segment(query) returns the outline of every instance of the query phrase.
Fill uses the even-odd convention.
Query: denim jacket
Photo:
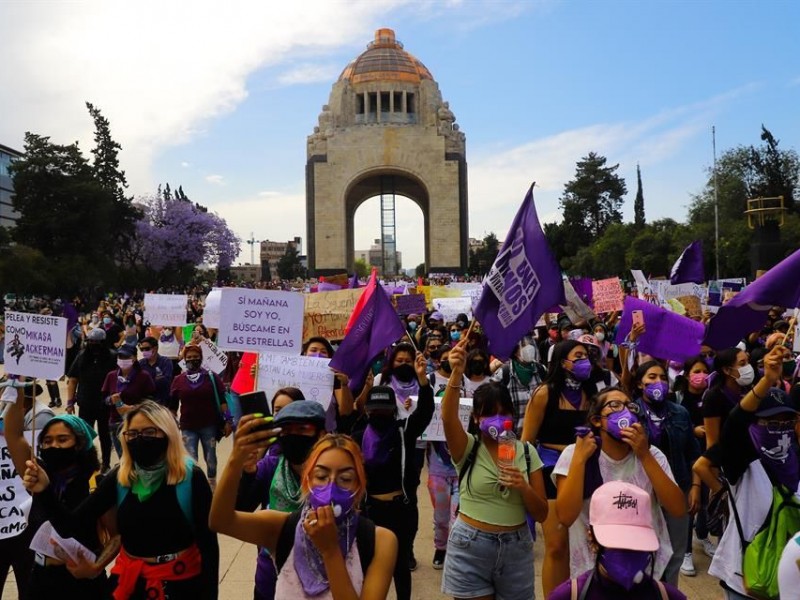
[[[687,409],[671,400],[667,400],[665,404],[667,411],[663,428],[664,433],[667,437],[669,447],[665,453],[677,484],[685,493],[690,489],[692,481],[692,466],[701,454],[700,446],[694,434],[694,429]],[[640,407],[642,416],[646,414],[644,401],[640,398],[636,400]]]

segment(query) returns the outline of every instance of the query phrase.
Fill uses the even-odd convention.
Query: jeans
[[[207,465],[207,475],[209,479],[215,479],[217,470],[216,441],[217,426],[210,426],[195,430],[182,430],[184,445],[191,456],[197,463],[198,459],[198,443],[202,445],[204,458]]]
[[[122,455],[122,446],[120,441],[119,436],[122,426],[121,422],[109,423],[109,434],[111,442],[116,452],[119,459],[121,459]]]
[[[685,553],[685,549],[687,545],[686,539],[689,533],[690,516],[687,514],[680,517],[673,517],[665,512],[664,515],[673,552],[667,564],[661,580],[676,587],[678,583],[680,569]]]
[[[94,428],[96,423],[101,451],[102,463],[102,470],[105,471],[109,469],[110,465],[112,441],[110,437],[108,407],[103,405],[98,407],[91,407],[84,405],[78,405],[78,416],[89,425],[89,427]]]
[[[690,516],[689,530],[687,542],[686,553],[689,554],[693,552],[692,541],[692,531],[695,531],[698,539],[702,540],[708,538],[709,532],[707,524],[708,515],[707,511],[709,496],[709,488],[703,484],[701,487],[701,505],[696,515]]]
[[[434,544],[435,550],[446,550],[450,528],[455,520],[459,503],[459,485],[458,476],[446,476],[429,474],[427,484],[433,508]]]

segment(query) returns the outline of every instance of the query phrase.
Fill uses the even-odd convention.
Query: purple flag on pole
[[[703,263],[702,240],[695,240],[688,246],[684,250],[671,269],[670,278],[670,284],[675,285],[682,283],[694,283],[701,284],[706,281]]]
[[[642,310],[646,331],[638,340],[638,350],[659,359],[668,359],[682,362],[699,354],[705,328],[701,323],[637,298],[627,296],[624,300],[623,314],[616,335],[616,342],[619,344],[623,342],[632,328],[632,310]]]
[[[356,289],[360,287],[359,283],[358,274],[356,273],[355,272],[349,282],[348,288],[351,289]]]
[[[385,293],[373,293],[378,290],[374,290],[341,343],[329,365],[332,368],[344,372],[350,379],[351,389],[355,390],[361,387],[372,360],[386,348],[405,334],[405,329],[394,309],[391,302]],[[376,280],[373,285],[381,287]]]
[[[486,333],[491,353],[504,360],[510,357],[516,345],[522,337],[531,331],[540,317],[549,307],[566,303],[561,271],[540,226],[533,199],[533,184],[527,194],[512,224],[507,237],[486,279],[483,291],[474,312]]]
[[[736,345],[742,338],[750,333],[761,329],[766,323],[768,310],[773,306],[796,308],[800,303],[800,250],[797,250],[748,286],[724,305],[710,321],[704,343],[715,349],[719,350]]]

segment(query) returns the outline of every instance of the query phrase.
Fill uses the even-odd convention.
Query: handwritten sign
[[[702,316],[703,313],[701,305],[701,299],[696,296],[681,296],[676,299],[685,307],[686,313],[689,317]]]
[[[290,292],[236,288],[224,288],[221,293],[220,326],[218,336],[218,342],[221,347],[232,350],[295,354],[299,354],[301,350],[303,311],[304,300],[302,295]]]
[[[594,301],[594,311],[598,314],[608,313],[621,310],[623,305],[624,294],[618,277],[592,281],[592,293]]]
[[[265,392],[269,400],[280,389],[284,387],[297,387],[303,392],[305,399],[318,401],[327,410],[333,391],[334,376],[328,365],[331,359],[314,357],[281,355],[269,353],[259,354],[257,378],[257,388]]]
[[[340,340],[344,338],[345,327],[354,308],[365,288],[349,289],[305,295],[305,301],[303,323],[303,341],[307,340],[312,337],[321,336],[331,340]]]
[[[638,350],[659,359],[684,361],[699,353],[701,343],[705,333],[705,328],[703,324],[645,301],[630,297],[625,297],[623,314],[616,337],[616,342],[621,343],[630,331],[632,324],[631,310],[641,310],[644,316],[645,332],[638,340]]]
[[[54,316],[5,311],[5,373],[52,380],[57,380],[65,374],[67,319]]]
[[[96,561],[96,555],[90,550],[84,546],[74,538],[62,538],[52,526],[50,521],[45,521],[38,530],[31,541],[30,549],[40,554],[63,561],[67,559],[72,562],[79,563],[79,555],[81,555],[90,562]]]
[[[396,311],[398,315],[421,314],[425,314],[427,310],[425,297],[424,294],[406,294],[394,296],[395,300]]]
[[[207,296],[205,302],[203,313],[203,324],[208,328],[219,329],[221,290],[219,289],[212,289]]]
[[[441,416],[441,397],[434,397],[435,404],[434,413],[430,423],[419,439],[425,441],[446,441],[444,431],[444,425]],[[468,427],[472,411],[472,398],[459,398],[459,419],[466,432]],[[411,408],[403,413],[402,411],[398,411],[398,417],[405,418],[416,409],[417,401],[417,396],[411,396]]]
[[[17,474],[4,436],[0,434],[0,489],[3,493],[0,493],[0,539],[14,537],[24,531],[27,525],[27,514],[32,503],[32,498],[24,488],[21,477]],[[27,437],[30,444],[32,442],[30,432]]]
[[[202,353],[202,367],[217,374],[221,374],[227,366],[228,358],[224,351],[221,350],[210,340],[203,338],[199,343]]]
[[[432,301],[434,309],[442,313],[445,323],[455,322],[457,319],[457,314],[465,313],[470,321],[472,318],[472,303],[471,298],[462,296],[457,298],[437,298]]]
[[[167,326],[182,326],[186,323],[187,317],[187,295],[153,294],[145,294],[145,300],[144,319],[152,325]]]

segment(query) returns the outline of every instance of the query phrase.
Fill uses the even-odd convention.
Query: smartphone
[[[637,325],[644,326],[644,316],[642,310],[634,310],[631,312],[632,318],[632,324]]]
[[[261,413],[265,416],[271,416],[271,412],[268,400],[264,391],[255,391],[250,393],[240,394],[239,399],[242,415],[257,413]]]

